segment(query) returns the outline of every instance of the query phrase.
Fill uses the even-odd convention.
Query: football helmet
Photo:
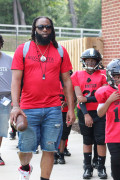
[[[112,88],[117,88],[114,78],[115,75],[119,75],[120,73],[120,59],[114,59],[107,65],[106,70],[107,80],[108,84],[110,84],[110,86],[114,87]]]
[[[88,49],[83,52],[81,57],[80,58],[81,63],[82,61],[83,68],[87,69],[91,69],[90,70],[92,69],[95,70],[99,69],[99,65],[101,64],[102,57],[100,53],[95,49],[94,48],[90,48]],[[94,67],[90,67],[86,65],[85,60],[87,59],[95,59],[96,61],[96,66]]]

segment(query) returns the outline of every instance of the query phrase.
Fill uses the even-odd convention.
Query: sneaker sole
[[[31,174],[33,170],[33,166],[29,166],[31,167],[30,175]]]
[[[107,177],[101,177],[99,176],[100,179],[107,179]]]
[[[71,156],[71,154],[65,154],[64,152],[64,156]]]
[[[83,179],[91,179],[93,177],[83,177]]]
[[[64,162],[62,163],[58,161],[58,164],[67,164]]]

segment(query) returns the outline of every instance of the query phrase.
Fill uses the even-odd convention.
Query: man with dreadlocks
[[[7,137],[8,129],[8,123],[11,107],[11,85],[12,73],[11,71],[12,57],[8,55],[3,52],[0,51],[0,148],[1,146],[3,137]],[[0,34],[0,50],[3,47],[4,41],[2,36]],[[0,166],[3,165],[5,165],[5,163],[1,157],[1,153],[0,156]]]
[[[24,44],[20,45],[17,49],[14,55],[12,66],[13,75],[12,78],[12,96],[13,108],[11,112],[11,123],[17,122],[16,121],[18,114],[22,114],[23,116],[27,117],[28,124],[28,128],[23,132],[19,132],[19,146],[20,152],[18,153],[21,165],[19,169],[20,175],[20,180],[28,180],[33,168],[30,163],[32,156],[32,152],[34,152],[39,144],[40,144],[42,150],[41,167],[41,180],[49,180],[51,172],[53,167],[54,159],[54,154],[57,150],[60,142],[62,131],[62,119],[61,104],[59,96],[60,88],[60,83],[59,78],[60,72],[64,85],[64,90],[66,97],[68,105],[68,111],[66,121],[67,124],[70,125],[74,122],[75,118],[74,111],[74,100],[72,83],[71,81],[69,72],[72,68],[68,54],[65,48],[63,46],[63,61],[62,61],[58,51],[58,44],[55,39],[55,32],[52,20],[47,17],[37,17],[33,22],[32,28],[31,41],[28,53],[27,53],[25,58],[25,62],[23,64],[23,50]],[[24,72],[23,87],[21,92],[21,80]],[[20,106],[19,105],[20,93],[21,93],[21,97]]]

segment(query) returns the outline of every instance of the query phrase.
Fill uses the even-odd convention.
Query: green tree
[[[0,0],[0,8],[1,6],[0,13],[0,23],[3,24],[13,24],[13,0]]]
[[[42,1],[36,0],[21,0],[21,5],[22,3],[23,10],[25,14],[26,23],[29,25],[31,25],[34,18],[38,16],[46,16],[50,17],[53,21],[55,25],[56,26],[60,26],[64,27],[71,26],[71,24],[69,20],[70,14],[69,16],[67,5],[67,0],[40,0]]]
[[[77,17],[77,26],[78,28],[82,28],[83,27],[82,22],[83,17],[84,17],[87,12],[89,8],[89,1],[87,0],[74,0],[75,9]]]
[[[70,0],[23,0],[19,0],[21,4],[23,12],[24,12],[25,16],[25,21],[27,25],[31,25],[33,21],[34,18],[38,16],[46,16],[50,17],[53,21],[55,26],[58,27],[73,27],[73,22],[71,21],[73,17],[73,13],[76,17],[77,27],[80,28],[101,28],[101,0],[71,0],[72,4],[72,9],[74,10],[74,14],[73,12],[68,10],[70,9],[69,4]],[[0,0],[0,5],[1,9],[0,14],[0,23],[3,24],[14,24],[13,19],[14,21],[13,14],[13,0]]]
[[[89,3],[89,8],[87,12],[83,18],[82,21],[82,25],[84,28],[99,29],[101,28],[101,0],[93,0],[92,3]]]

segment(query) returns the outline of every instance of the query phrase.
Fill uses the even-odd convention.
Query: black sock
[[[104,166],[105,164],[106,156],[99,156],[98,154],[98,165],[100,165]]]
[[[39,180],[50,180],[48,179],[41,177],[41,179]]]
[[[22,168],[21,169],[25,171],[29,171],[29,164],[28,164],[24,166],[22,164]]]
[[[89,153],[84,153],[84,161],[85,165],[91,165],[92,152],[91,154],[91,152]]]

